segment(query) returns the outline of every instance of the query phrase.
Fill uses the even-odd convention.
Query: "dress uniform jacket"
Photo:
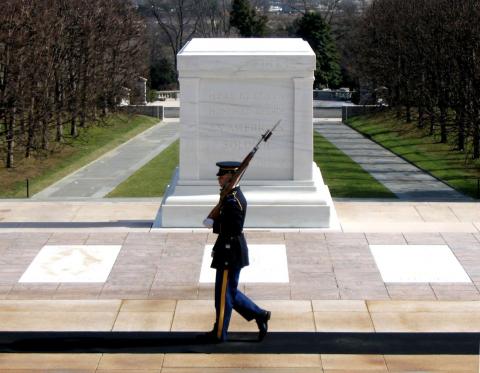
[[[213,258],[211,267],[216,269],[233,268],[238,269],[243,267],[249,265],[248,250],[247,244],[243,232],[243,228],[247,207],[247,202],[241,190],[237,186],[225,199],[221,209],[219,218],[215,220],[213,227],[213,232],[219,234],[213,249]]]

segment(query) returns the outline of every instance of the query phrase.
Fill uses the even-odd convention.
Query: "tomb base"
[[[241,188],[247,200],[248,206],[245,228],[331,228],[335,229],[338,225],[333,204],[328,187],[324,183],[319,169],[314,162],[313,167],[312,180],[300,181],[288,181],[250,180],[242,181]],[[178,170],[168,188],[156,219],[153,228],[194,228],[203,227],[202,222],[218,201],[219,195],[219,187],[215,180],[178,180]]]

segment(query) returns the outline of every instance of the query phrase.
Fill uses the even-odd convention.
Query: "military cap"
[[[217,162],[216,164],[219,168],[219,170],[216,175],[217,176],[221,176],[229,173],[233,173],[239,168],[241,164],[240,162],[232,161],[220,161],[222,162]]]

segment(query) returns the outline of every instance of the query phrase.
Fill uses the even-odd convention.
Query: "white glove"
[[[212,228],[214,223],[214,220],[210,218],[206,218],[203,222],[203,225],[208,228]]]

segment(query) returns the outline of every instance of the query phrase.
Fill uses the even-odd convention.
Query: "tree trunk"
[[[7,120],[6,121],[7,128],[6,129],[6,142],[7,146],[6,161],[6,168],[12,168],[14,164],[14,134],[15,114],[16,110],[14,106],[11,112],[10,117],[7,124]],[[4,119],[8,119],[7,118],[6,114]]]
[[[463,108],[458,108],[456,111],[456,124],[458,129],[457,142],[457,150],[462,151],[464,151],[465,147],[465,112]]]
[[[70,125],[71,123],[70,130],[70,135],[73,137],[77,137],[78,135],[78,131],[76,119],[77,121],[77,119],[75,111],[73,114],[72,112],[71,118]]]
[[[407,104],[406,107],[406,121],[407,123],[411,123],[411,108],[410,104]]]
[[[480,124],[478,118],[474,121],[473,126],[473,153],[473,159],[479,159],[480,157]]]
[[[61,112],[57,111],[55,117],[56,115],[56,136],[55,141],[61,143],[63,142],[64,138],[64,130],[62,121],[61,116]]]
[[[86,125],[86,113],[87,109],[86,100],[86,88],[83,88],[82,96],[81,100],[81,104],[80,123],[80,127],[84,128]]]
[[[421,105],[419,105],[417,109],[418,109],[418,120],[417,127],[420,128],[424,128],[424,114],[425,116],[424,107]]]
[[[49,132],[48,130],[50,118],[50,114],[46,113],[44,118],[42,122],[42,136],[41,149],[47,151],[49,148]]]
[[[103,93],[102,102],[102,106],[101,117],[104,118],[108,113],[108,105],[107,96],[108,94],[106,90],[104,90]]]
[[[88,54],[88,50],[85,42],[82,42],[82,49],[84,52],[84,59],[81,68],[81,72],[80,76],[81,84],[80,120],[80,128],[84,128],[86,124],[87,100],[87,96],[88,80],[87,76],[88,72],[88,65],[89,59]]]
[[[47,151],[49,147],[49,127],[51,116],[51,97],[50,92],[47,87],[50,87],[47,81],[44,86],[45,88],[44,90],[45,94],[43,100],[46,107],[45,112],[42,113],[41,128],[41,149]]]
[[[62,119],[62,101],[60,85],[56,76],[55,91],[55,114],[56,132],[55,141],[61,143],[63,142],[64,138],[64,131]]]
[[[439,117],[440,125],[441,138],[440,142],[442,143],[446,143],[447,141],[446,119],[446,107],[443,105],[441,105],[440,108],[440,119]]]
[[[19,126],[20,132],[22,135],[24,134],[26,130],[25,127],[25,120],[23,111],[21,111],[19,116],[20,116],[19,122]]]
[[[34,129],[34,107],[35,101],[34,103],[34,98],[32,98],[29,110],[27,124],[27,139],[25,153],[25,158],[30,158],[31,154],[31,150],[33,149],[34,137],[35,132]]]
[[[435,114],[433,109],[431,109],[429,113],[430,124],[429,129],[429,135],[432,136],[433,136],[435,128]]]
[[[71,117],[70,122],[70,134],[73,138],[78,136],[77,120],[78,111],[77,98],[77,86],[73,72],[70,72],[69,78],[70,82],[69,92],[70,96],[70,113]]]

